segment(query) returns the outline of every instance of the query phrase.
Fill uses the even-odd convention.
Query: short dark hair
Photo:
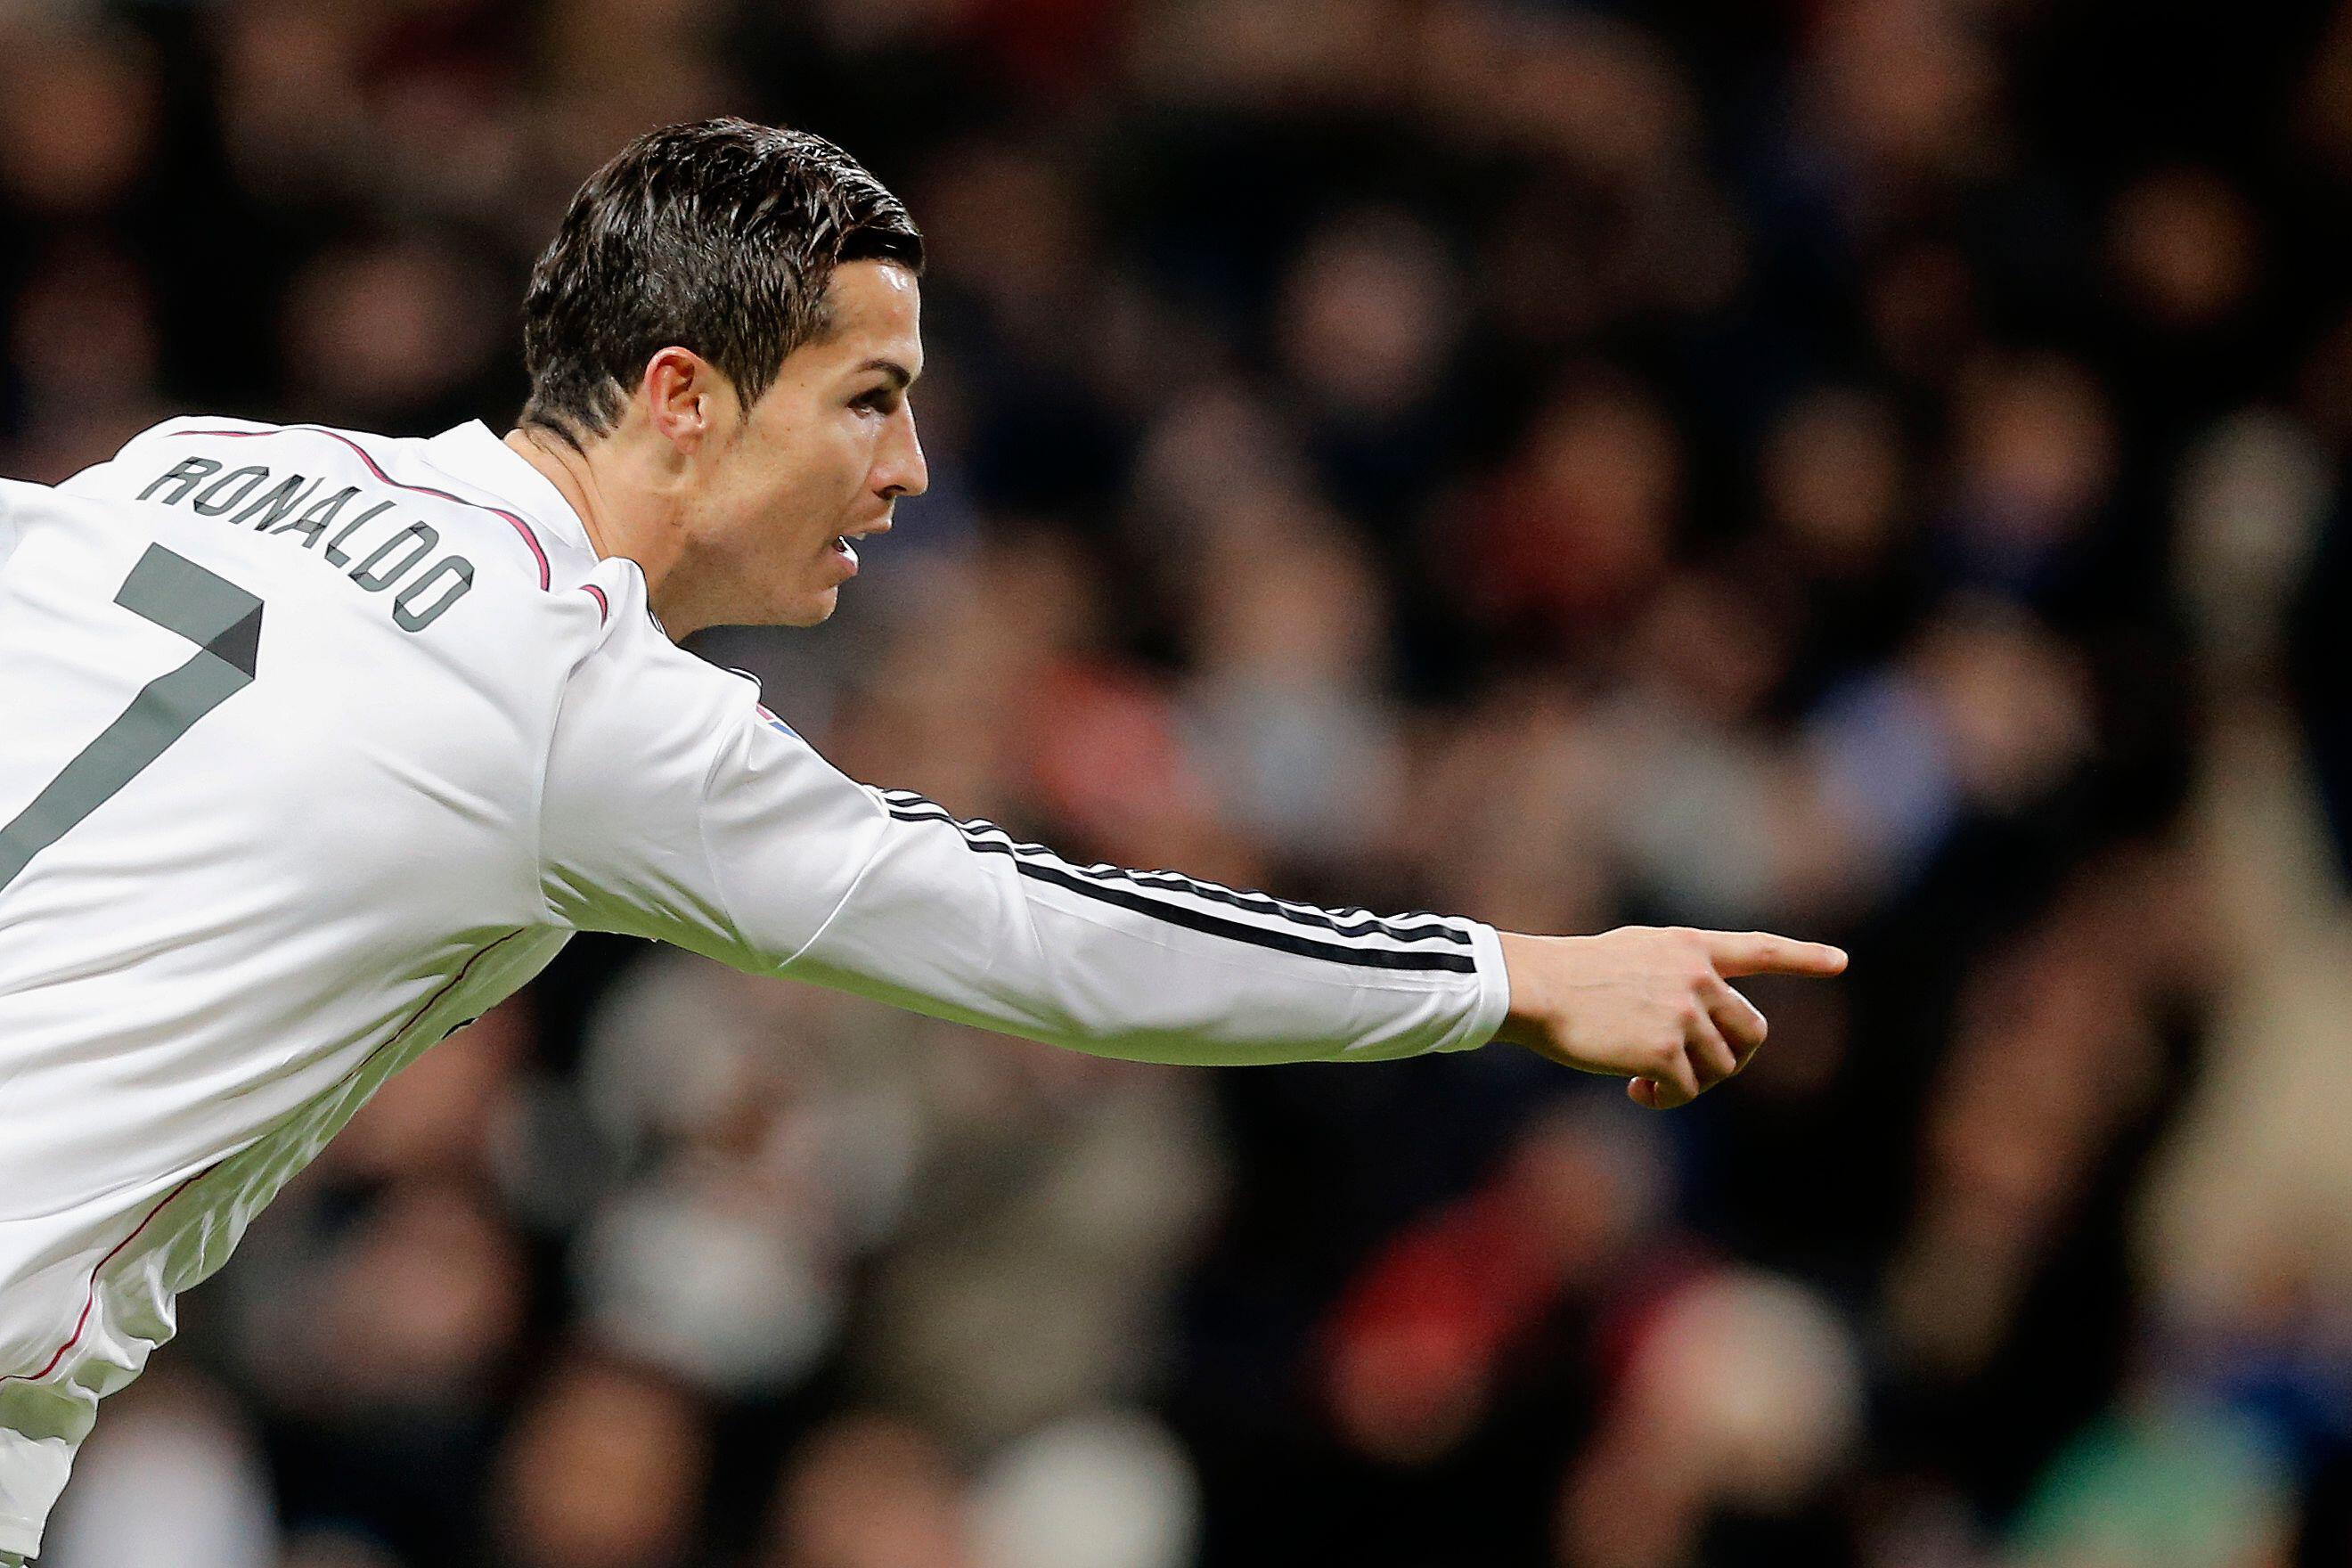
[[[532,386],[520,423],[548,428],[575,447],[611,430],[653,353],[674,343],[699,353],[729,376],[748,405],[769,389],[787,355],[826,332],[825,292],[836,266],[856,259],[886,259],[921,271],[922,238],[900,200],[836,145],[808,132],[724,118],[665,127],[637,137],[587,181],[573,198],[555,237],[535,264],[523,306],[525,365]]]

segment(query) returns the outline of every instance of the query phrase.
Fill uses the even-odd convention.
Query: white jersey
[[[910,794],[853,784],[759,704],[754,684],[677,648],[651,616],[636,564],[596,556],[579,521],[544,477],[478,423],[425,440],[197,417],[167,422],[56,489],[0,482],[0,1552],[31,1553],[99,1397],[128,1382],[173,1328],[174,1295],[219,1267],[254,1215],[401,1065],[523,984],[581,929],[662,938],[749,971],[815,980],[925,1012],[1106,1055],[1192,1064],[1389,1058],[1484,1044],[1508,1002],[1496,932],[1471,920],[1320,910],[1163,873],[1077,865]]]

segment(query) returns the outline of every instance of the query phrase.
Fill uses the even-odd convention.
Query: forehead
[[[887,261],[860,259],[838,267],[828,283],[825,300],[828,331],[806,348],[824,352],[827,357],[859,361],[874,355],[888,355],[913,369],[919,359],[920,286],[918,278],[905,267]]]

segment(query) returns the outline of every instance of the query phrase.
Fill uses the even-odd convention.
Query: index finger
[[[1710,960],[1720,975],[1728,978],[1757,974],[1782,974],[1824,977],[1841,973],[1848,964],[1845,952],[1829,944],[1801,941],[1762,931],[1738,932],[1703,932]]]

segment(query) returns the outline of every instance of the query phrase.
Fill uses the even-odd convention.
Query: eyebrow
[[[858,373],[879,372],[889,378],[895,390],[905,390],[916,378],[915,374],[899,363],[885,358],[876,358],[866,362],[858,368]]]

